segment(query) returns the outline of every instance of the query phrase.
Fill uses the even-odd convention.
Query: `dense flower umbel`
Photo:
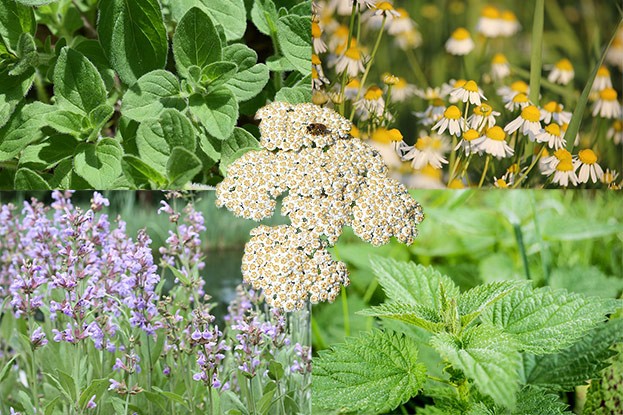
[[[243,278],[257,289],[263,289],[268,304],[289,311],[302,308],[309,297],[310,302],[332,301],[339,292],[340,286],[349,282],[344,264],[332,260],[326,249],[337,241],[344,226],[352,226],[358,236],[375,245],[386,243],[393,236],[406,243],[412,243],[423,216],[420,205],[410,198],[405,187],[387,176],[387,169],[377,151],[361,141],[350,137],[351,123],[330,109],[315,107],[309,104],[290,105],[282,103],[273,103],[259,111],[262,150],[248,152],[229,166],[228,175],[217,187],[217,205],[226,207],[238,216],[258,220],[271,216],[276,206],[276,198],[285,193],[281,213],[289,217],[292,224],[271,229],[263,226],[253,231],[253,238],[246,247],[243,262]]]

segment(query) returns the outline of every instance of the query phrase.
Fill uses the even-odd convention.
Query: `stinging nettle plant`
[[[623,340],[623,319],[609,317],[622,303],[618,300],[587,296],[549,287],[534,288],[525,282],[512,281],[492,282],[461,292],[453,281],[433,268],[374,256],[371,265],[387,298],[386,302],[359,312],[363,315],[381,317],[382,327],[346,341],[320,353],[314,360],[313,399],[316,410],[328,412],[385,413],[419,395],[433,401],[420,411],[425,414],[567,414],[567,404],[559,398],[561,392],[571,391],[592,379],[601,378],[601,372],[612,363],[608,360],[618,353],[610,347]]]
[[[90,0],[0,0],[0,187],[9,189],[90,188],[102,189],[117,188],[181,188],[190,183],[211,184],[220,181],[228,164],[250,149],[257,148],[256,129],[244,121],[272,99],[303,103],[310,99],[311,7],[309,0],[183,0],[94,1]]]

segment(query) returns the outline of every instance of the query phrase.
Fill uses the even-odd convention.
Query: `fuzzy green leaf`
[[[110,90],[114,88],[115,78],[115,71],[113,70],[99,41],[90,39],[87,39],[71,47],[81,53],[97,68],[106,86],[107,90]]]
[[[623,288],[623,279],[611,277],[607,276],[596,267],[589,267],[576,265],[572,267],[555,269],[550,275],[549,284],[552,288],[562,288],[574,292],[581,293],[586,295],[597,296],[607,298],[614,298]]]
[[[20,37],[24,33],[28,33],[34,37],[36,29],[36,23],[33,9],[18,3],[13,0],[0,0],[0,41],[3,42],[7,49],[12,52],[16,52]]]
[[[483,324],[466,329],[460,338],[450,333],[439,333],[431,338],[431,344],[454,368],[459,369],[474,382],[480,392],[492,398],[498,404],[508,408],[514,408],[516,401],[516,393],[519,388],[519,370],[521,359],[516,340],[511,336],[503,332],[498,328]]]
[[[549,393],[544,390],[534,387],[526,386],[518,393],[517,406],[511,415],[524,415],[528,414],[551,415],[555,415],[572,414],[572,412],[567,411],[568,405],[561,401],[557,394]],[[503,410],[494,412],[497,414],[503,414]]]
[[[533,289],[527,287],[520,290],[516,290],[496,303],[482,314],[481,318],[511,334],[520,342],[522,350],[536,354],[552,353],[570,346],[575,343],[598,324],[605,320],[606,314],[614,310],[616,306],[616,302],[593,297],[587,297],[561,290],[553,290],[548,287]]]
[[[212,20],[204,11],[197,7],[194,7],[187,11],[177,26],[173,39],[173,50],[178,71],[185,77],[188,77],[188,68],[194,65],[203,68],[209,64],[215,62],[222,61],[222,47],[220,38]]]
[[[139,126],[136,137],[136,143],[140,156],[144,162],[156,169],[162,171],[166,168],[167,163],[171,154],[171,150],[175,147],[182,147],[194,153],[196,145],[195,133],[192,125],[186,116],[174,109],[166,109],[160,115],[158,119],[148,120],[144,122]]]
[[[435,333],[444,329],[444,323],[441,316],[434,310],[415,304],[408,304],[396,302],[389,302],[356,313],[365,316],[373,316],[397,320],[423,328],[428,331]]]
[[[56,1],[58,0],[15,0],[18,1],[18,2],[28,6],[35,6],[35,7],[48,4]]]
[[[53,167],[63,160],[72,157],[78,144],[78,140],[70,135],[64,135],[60,134],[51,136],[41,143],[28,145],[22,152],[19,161],[19,166],[29,168],[35,170],[45,170]]]
[[[551,354],[543,356],[538,356],[531,361],[525,375],[527,383],[555,390],[571,391],[576,386],[585,384],[588,380],[598,378],[602,370],[609,366],[608,359],[617,354],[611,347],[616,343],[623,342],[623,319],[616,319],[609,322],[588,333],[575,344],[557,354]]]
[[[30,71],[37,67],[39,61],[39,57],[33,36],[29,33],[23,33],[19,39],[17,47],[17,55],[20,59],[11,68],[8,74],[12,76],[17,76],[22,75]]]
[[[51,188],[44,178],[34,171],[30,169],[26,168],[21,168],[16,171],[14,186],[15,184],[15,190],[50,190]]]
[[[152,182],[156,188],[163,188],[167,183],[166,177],[137,157],[132,155],[125,155],[122,160],[122,169],[125,176],[130,183],[137,189],[152,189]]]
[[[390,410],[407,401],[418,393],[425,381],[425,367],[417,362],[417,344],[408,338],[394,333],[375,330],[360,337],[347,339],[346,343],[336,345],[330,350],[320,352],[319,357],[314,360],[313,403],[321,408],[354,412],[360,411],[379,412]]]
[[[96,67],[82,54],[65,46],[61,52],[54,71],[55,95],[60,106],[71,111],[75,111],[87,114],[96,107],[106,103],[107,92],[103,81]]]
[[[46,115],[47,125],[59,132],[59,133],[70,134],[79,138],[86,126],[87,119],[85,115],[62,109],[57,109],[57,110]]]
[[[42,104],[39,101],[28,105],[18,107],[8,123],[0,129],[0,161],[8,160],[14,157],[28,145],[33,142],[43,137],[42,127],[46,125],[45,120],[45,114],[54,111],[54,106]]]
[[[377,257],[370,258],[372,268],[389,300],[410,304],[419,304],[437,311],[441,309],[440,297],[441,285],[448,298],[455,298],[459,296],[459,289],[450,278],[441,274],[432,267],[426,267],[410,262],[400,262],[390,258]]]
[[[489,306],[522,285],[522,283],[508,281],[502,281],[479,285],[462,294],[459,298],[458,305],[462,323],[467,324],[471,321],[476,318]]]
[[[123,97],[122,109],[123,115],[133,120],[141,122],[150,118],[157,118],[165,108],[174,108],[181,111],[187,106],[180,94],[180,84],[178,78],[170,72],[163,70],[156,70],[144,75],[133,84]]]
[[[250,150],[256,150],[260,148],[258,141],[254,136],[244,129],[236,127],[230,137],[226,140],[222,142],[221,149],[221,162],[219,166],[222,174],[226,176],[227,167],[234,161]]]
[[[121,159],[123,154],[123,150],[121,146],[116,140],[109,138],[105,138],[95,144],[87,143],[82,144],[77,147],[74,162],[74,171],[81,177],[94,189],[108,189],[122,172],[121,165]]]
[[[297,86],[295,87],[286,87],[282,88],[277,92],[275,96],[275,100],[287,102],[293,104],[311,102],[311,87],[301,86]]]
[[[292,15],[287,15],[279,18],[277,22],[277,34],[282,51],[286,59],[303,75],[307,75],[311,73],[311,55],[312,51],[311,44],[311,18],[307,17]]]
[[[233,133],[238,117],[238,103],[233,93],[228,89],[223,87],[213,91],[209,94],[205,96],[197,94],[192,95],[189,100],[190,108],[191,113],[200,121],[210,135],[220,140],[226,140]]]
[[[193,152],[181,147],[175,147],[172,151],[166,169],[171,188],[181,188],[203,169],[201,161]]]
[[[238,70],[236,63],[224,61],[220,61],[209,64],[202,69],[201,74],[201,83],[206,87],[214,87],[219,86],[225,83],[235,75]]]
[[[32,86],[35,76],[35,72],[30,70],[18,76],[13,76],[9,75],[9,68],[2,68],[0,71],[0,127],[4,126],[9,120],[20,103]]]
[[[97,28],[101,44],[112,66],[117,72],[122,81],[130,85],[142,76],[151,71],[164,68],[166,63],[168,51],[168,37],[162,14],[158,0],[109,0],[100,2],[100,13]]]
[[[269,71],[265,64],[257,64],[257,53],[245,45],[241,44],[234,44],[223,48],[223,59],[234,62],[238,65],[238,72],[230,79],[225,84],[235,95],[239,101],[246,101],[254,97],[261,92],[269,80]]]
[[[218,22],[222,27],[228,41],[241,39],[245,32],[247,20],[244,0],[177,0],[170,3],[170,6],[174,20],[179,22],[184,15],[190,8],[195,7],[200,8],[212,17],[213,21]]]
[[[254,0],[251,12],[251,20],[261,33],[270,36],[272,32],[276,32],[277,21],[279,17],[276,6],[272,0]]]

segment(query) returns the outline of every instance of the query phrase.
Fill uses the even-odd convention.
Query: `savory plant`
[[[527,282],[501,281],[483,284],[462,292],[450,278],[429,267],[375,256],[371,261],[374,272],[387,297],[386,302],[362,311],[363,315],[379,317],[388,323],[381,329],[366,333],[324,351],[314,361],[313,400],[319,409],[341,412],[381,413],[395,408],[417,395],[426,396],[429,403],[417,412],[427,414],[464,413],[468,414],[529,413],[558,414],[566,413],[567,404],[559,398],[559,392],[570,391],[591,379],[599,378],[617,352],[610,347],[623,340],[623,319],[606,317],[622,305],[618,300],[583,295],[549,287],[536,288]]]
[[[302,103],[310,98],[310,2],[303,0],[183,0],[92,1],[86,0],[0,0],[0,187],[10,189],[88,188],[103,189],[121,189],[180,188],[192,184],[213,184],[221,179],[226,166],[246,151],[257,147],[256,128],[246,124],[247,117],[273,99]]]
[[[188,202],[181,212],[174,207],[181,202],[163,202],[159,212],[168,216],[171,227],[164,246],[155,248],[145,228],[132,237],[126,230],[126,222],[120,218],[111,221],[105,211],[110,202],[96,192],[87,210],[73,204],[70,193],[54,192],[49,206],[34,199],[24,203],[21,210],[9,203],[0,207],[0,412],[8,414],[132,414],[281,414],[310,413],[310,353],[307,310],[287,316],[277,310],[269,310],[259,293],[239,286],[224,318],[219,324],[200,271],[205,267],[202,249],[202,234],[206,231],[203,215]],[[158,249],[161,263],[154,260],[153,249]],[[175,277],[175,284],[164,276],[170,273]]]

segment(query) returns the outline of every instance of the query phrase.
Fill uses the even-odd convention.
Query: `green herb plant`
[[[310,100],[311,6],[309,1],[293,0],[111,0],[98,2],[93,0],[0,0],[0,187],[10,189],[88,188],[105,189],[145,189],[190,187],[194,184],[215,184],[225,175],[227,166],[246,151],[257,147],[257,128],[250,122],[257,109],[274,100],[304,102]]]
[[[418,409],[417,414],[555,414],[570,413],[559,392],[569,391],[591,379],[598,378],[616,352],[610,348],[614,343],[623,341],[623,320],[606,318],[621,305],[619,300],[584,295],[550,287],[535,288],[527,281],[499,281],[486,283],[462,292],[453,280],[431,267],[374,256],[371,260],[372,268],[387,298],[382,304],[365,309],[359,313],[383,319],[383,330],[375,329],[324,351],[314,360],[313,401],[319,410],[362,413],[382,413],[393,409],[417,396],[427,397],[427,404]]]

